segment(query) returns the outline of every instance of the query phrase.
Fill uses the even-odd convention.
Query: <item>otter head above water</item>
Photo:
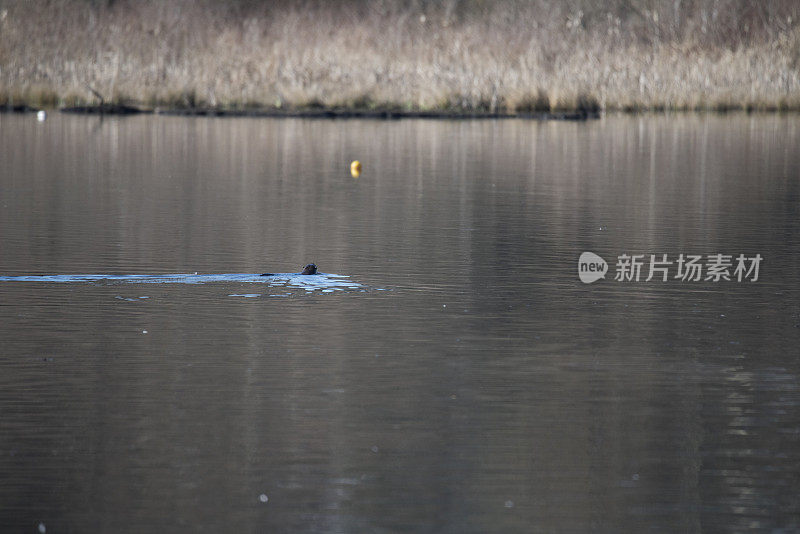
[[[317,274],[317,268],[315,264],[311,263],[306,265],[300,275],[313,275]],[[260,276],[275,276],[275,273],[264,273]]]

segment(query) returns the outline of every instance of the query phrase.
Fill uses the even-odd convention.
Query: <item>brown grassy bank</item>
[[[107,101],[151,107],[278,108],[289,109],[327,108],[521,112],[570,110],[596,106],[606,110],[715,109],[800,110],[800,2],[793,0],[566,0],[469,0],[260,2],[243,0],[224,3],[211,0],[0,0],[0,105],[62,106],[99,103],[98,93]]]

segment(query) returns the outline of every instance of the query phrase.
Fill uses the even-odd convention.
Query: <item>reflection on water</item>
[[[354,532],[707,531],[800,529],[800,381],[796,347],[800,344],[799,118],[774,115],[619,117],[579,125],[517,121],[363,121],[54,117],[41,124],[29,117],[0,115],[0,490],[0,523],[15,531],[33,531],[40,522],[50,531],[275,531]],[[586,250],[609,260],[620,254],[760,254],[764,259],[756,283],[615,282],[612,275],[587,286],[578,279],[575,261]],[[251,274],[155,275],[151,273],[251,273],[294,269],[308,262],[351,276],[279,276],[272,282]],[[363,173],[354,180],[348,166],[358,158]],[[308,292],[292,280],[324,282]],[[79,273],[108,273],[100,281]]]

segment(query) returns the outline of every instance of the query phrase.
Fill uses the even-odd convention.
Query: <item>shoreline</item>
[[[121,115],[142,112],[174,115],[333,118],[526,118],[576,120],[604,113],[681,112],[800,112],[800,5],[790,0],[731,9],[726,0],[658,3],[590,0],[528,2],[520,0],[402,3],[355,0],[292,2],[177,2],[150,0],[99,2],[69,0],[53,3],[0,1],[0,74],[0,107]]]
[[[685,108],[672,108],[664,107],[644,109],[583,110],[530,112],[524,113],[477,111],[415,110],[388,109],[384,110],[366,110],[351,108],[283,109],[150,108],[122,105],[95,105],[57,108],[37,107],[26,104],[11,106],[0,106],[0,114],[35,114],[40,111],[55,112],[71,115],[84,115],[121,117],[137,115],[148,115],[231,118],[286,118],[344,120],[355,119],[384,120],[419,119],[446,120],[488,120],[509,119],[576,122],[595,120],[607,115],[623,115],[710,114],[723,115],[732,113],[743,114],[798,114],[800,110],[792,107],[758,107],[736,106]]]
[[[351,108],[331,108],[286,110],[274,109],[247,109],[243,110],[210,108],[143,108],[125,105],[103,105],[54,108],[40,108],[24,104],[16,106],[8,106],[0,107],[0,113],[34,114],[40,111],[56,111],[60,113],[76,115],[120,116],[145,115],[234,118],[292,118],[315,119],[360,119],[397,120],[410,118],[455,120],[470,119],[513,119],[571,121],[582,121],[601,118],[600,110],[583,110],[556,112],[512,113],[503,112],[412,110],[407,111],[395,109],[377,110],[363,110]]]

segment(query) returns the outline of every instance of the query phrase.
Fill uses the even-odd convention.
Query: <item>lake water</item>
[[[582,123],[499,121],[358,121],[144,117],[102,119],[54,114],[40,124],[32,116],[0,115],[0,526],[7,532],[579,532],[799,531],[800,515],[800,116],[697,115],[616,117]],[[732,255],[731,280],[681,280],[673,262],[665,283],[659,274],[646,282],[651,254],[676,262],[680,255]],[[589,250],[608,261],[607,277],[586,285],[578,277],[578,257]],[[640,280],[614,280],[620,255],[645,255]],[[762,257],[757,280],[733,276],[738,255]],[[260,272],[296,273],[311,261],[326,275],[259,277]],[[365,168],[358,180],[349,176],[349,163],[358,158]]]

